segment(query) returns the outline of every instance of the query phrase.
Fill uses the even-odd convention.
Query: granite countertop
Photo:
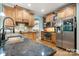
[[[32,32],[28,31],[30,32],[19,32],[22,33],[35,33],[37,32]]]
[[[31,31],[29,31],[25,32],[21,31],[18,33],[22,34],[31,33],[35,33],[37,32]]]
[[[53,49],[41,44],[34,41],[30,40],[26,38],[24,38],[24,41],[14,44],[5,44],[5,48],[4,49],[7,57],[8,56],[45,56],[54,55],[56,51],[56,50]]]

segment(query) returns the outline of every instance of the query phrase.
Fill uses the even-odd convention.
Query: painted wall
[[[43,29],[43,18],[40,16],[35,16],[35,20],[38,20],[39,22],[40,31],[44,30]]]
[[[79,2],[77,5],[77,53],[79,53]]]
[[[3,19],[5,18],[5,14],[3,12],[3,7],[1,3],[0,4],[0,28],[4,27],[3,26]]]
[[[2,26],[2,19],[1,13],[0,15],[0,29]],[[2,12],[2,4],[0,2],[0,13]]]

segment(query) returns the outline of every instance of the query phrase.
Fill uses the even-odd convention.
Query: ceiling
[[[32,10],[32,12],[36,15],[42,16],[48,13],[52,12],[58,8],[62,7],[63,6],[69,4],[67,3],[15,3],[17,4],[13,3],[5,3],[7,4],[3,4],[5,5],[13,7],[15,5],[17,5],[23,7],[27,9]]]

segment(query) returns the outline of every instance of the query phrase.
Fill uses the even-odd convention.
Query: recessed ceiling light
[[[29,2],[28,6],[31,7],[31,4]]]
[[[41,12],[44,12],[46,10],[42,9],[41,8]]]

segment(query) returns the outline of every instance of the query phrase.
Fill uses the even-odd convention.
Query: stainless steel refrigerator
[[[62,20],[63,24],[60,25],[62,26],[57,26],[57,47],[59,47],[67,50],[74,51],[76,50],[76,30],[77,32],[76,28],[77,30],[76,21],[76,17],[70,17]]]

